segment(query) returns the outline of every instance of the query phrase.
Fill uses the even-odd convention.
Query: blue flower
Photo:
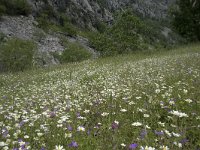
[[[138,144],[134,143],[133,143],[129,145],[129,149],[132,150],[137,148]]]
[[[73,141],[67,146],[72,147],[78,147],[78,146],[77,142]]]

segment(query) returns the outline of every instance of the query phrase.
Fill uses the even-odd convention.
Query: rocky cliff
[[[168,7],[173,4],[174,4],[175,0],[29,0],[29,2],[32,6],[33,10],[33,14],[35,14],[48,5],[52,7],[54,11],[61,12],[62,12],[71,19],[73,23],[77,24],[82,27],[86,27],[93,28],[98,21],[104,21],[108,23],[112,22],[113,20],[113,13],[117,11],[118,10],[122,10],[128,8],[132,9],[137,13],[141,14],[142,16],[151,18],[159,20],[164,19],[166,19],[168,12]]]
[[[42,14],[43,10],[48,10],[47,18],[52,21],[59,22],[59,15],[61,14],[67,17],[73,25],[83,29],[87,29],[95,31],[97,26],[100,22],[104,22],[106,24],[112,24],[115,15],[118,11],[122,11],[128,8],[134,10],[138,14],[143,17],[151,18],[155,20],[163,20],[167,19],[167,11],[169,6],[173,4],[176,0],[27,0],[30,5],[32,9],[32,13],[28,16],[3,16],[0,21],[0,32],[6,35],[7,38],[11,37],[15,37],[27,40],[33,40],[37,44],[38,48],[39,57],[43,57],[43,64],[55,64],[59,62],[49,53],[54,52],[62,52],[66,48],[66,44],[63,44],[63,38],[64,38],[71,43],[77,42],[93,54],[93,57],[97,57],[98,53],[90,46],[87,39],[77,34],[76,36],[69,36],[66,34],[56,32],[52,32],[46,31],[38,26],[37,17]],[[166,37],[171,30],[163,26],[163,33]]]

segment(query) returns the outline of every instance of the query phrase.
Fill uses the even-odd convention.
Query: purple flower
[[[73,141],[67,146],[72,147],[78,147],[78,146],[77,142]]]
[[[187,139],[182,139],[180,142],[180,143],[185,144],[186,143],[190,141]]]
[[[91,132],[90,128],[87,132],[87,133],[89,136]]]
[[[53,111],[49,113],[50,118],[52,118],[56,117],[56,113]]]
[[[17,148],[13,148],[13,150],[20,150]]]
[[[129,145],[129,149],[131,149],[132,150],[137,148],[138,144],[134,143],[133,143]]]
[[[4,138],[6,138],[9,133],[9,131],[5,128],[4,130],[3,128],[3,133],[2,133]]]
[[[74,129],[69,125],[68,124],[67,128],[70,132],[71,131]]]
[[[43,148],[42,146],[41,150],[45,150],[44,146]]]
[[[155,134],[158,135],[164,135],[164,132],[162,131],[156,131],[155,129]]]
[[[140,134],[140,138],[143,139],[144,139],[147,134],[147,131],[144,129],[143,129]]]
[[[79,117],[81,116],[79,111],[78,113],[77,111],[76,116]]]
[[[18,139],[18,142],[23,142],[23,140],[22,139]]]
[[[117,123],[113,122],[111,127],[113,128],[111,129],[117,129],[119,126]]]
[[[21,127],[26,123],[23,121],[21,121],[19,124],[20,128]]]

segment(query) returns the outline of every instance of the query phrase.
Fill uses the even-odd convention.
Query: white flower
[[[104,117],[105,116],[109,115],[109,113],[105,112],[104,112],[100,115]]]
[[[25,135],[24,138],[27,139],[30,137],[27,135]]]
[[[126,147],[126,146],[123,142],[121,145],[122,147]]]
[[[155,148],[154,147],[150,147],[146,146],[145,147],[141,146],[140,149],[141,150],[155,150]]]
[[[180,148],[182,147],[182,144],[180,143],[174,142],[172,143]]]
[[[55,150],[65,150],[63,147],[63,146],[58,145],[58,147],[56,144]]]
[[[159,122],[157,123],[163,127],[165,127],[165,123]]]
[[[185,101],[189,103],[190,103],[194,102],[190,99],[186,99]]]
[[[182,143],[178,143],[178,147],[181,148],[182,147]]]
[[[185,113],[180,112],[178,111],[174,111],[174,110],[170,112],[172,114],[179,117],[187,117],[189,116]]]
[[[115,120],[114,123],[118,125],[119,123],[119,122]]]
[[[65,133],[65,138],[68,138],[66,137],[71,138],[72,137],[72,133]]]
[[[37,133],[37,136],[41,137],[43,134],[44,133]]]
[[[163,150],[169,150],[168,146],[161,146],[160,148]]]
[[[185,89],[183,90],[184,94],[187,94],[189,92]]]
[[[167,130],[164,130],[165,133],[170,137],[171,137],[171,133]]]
[[[127,112],[127,110],[126,109],[122,109],[119,111],[123,112]]]
[[[128,105],[131,105],[136,104],[132,101],[128,103],[130,104]]]
[[[157,93],[160,93],[160,89],[157,89],[156,88],[155,93],[159,94]]]
[[[0,142],[0,147],[1,147],[8,145],[4,142]]]
[[[63,124],[57,124],[58,129],[59,128],[63,127]]]
[[[9,150],[8,146],[4,146],[6,147],[3,147],[3,150]]]
[[[174,105],[176,103],[172,100],[170,101],[169,102],[170,105]]]
[[[143,98],[139,96],[135,98],[138,99],[136,100]]]
[[[172,132],[173,136],[176,137],[180,137],[181,135],[177,133]]]
[[[152,129],[147,125],[146,124],[145,128],[150,129]]]
[[[20,146],[25,145],[25,142],[21,141],[19,143]]]
[[[77,129],[77,131],[85,131],[85,128],[83,126],[79,126]]]
[[[151,115],[147,114],[142,115],[146,118],[151,117],[149,116]]]
[[[142,126],[142,123],[138,122],[134,122],[133,124],[132,122],[132,126]]]
[[[91,112],[89,111],[91,110],[85,110],[82,112],[87,113]]]

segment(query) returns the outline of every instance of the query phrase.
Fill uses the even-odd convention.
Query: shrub
[[[178,7],[176,8],[174,7],[171,11],[172,20],[172,24],[177,31],[183,36],[189,40],[192,41],[200,41],[200,1],[198,0],[177,0],[177,3]]]
[[[4,13],[5,15],[6,9],[6,7],[5,6],[0,4],[0,18]]]
[[[0,12],[1,14],[14,15],[24,15],[26,16],[30,14],[31,12],[31,7],[28,3],[27,0],[1,0],[0,3]]]
[[[119,15],[114,23],[111,27],[106,29],[103,33],[99,33],[92,35],[89,36],[90,41],[92,46],[96,48],[103,56],[108,56],[117,54],[121,54],[143,49],[145,44],[144,43],[144,38],[141,37],[145,37],[149,32],[149,30],[147,27],[140,18],[136,16],[130,11],[125,11],[125,12]]]
[[[34,55],[35,45],[34,43],[30,41],[26,41],[19,39],[14,38],[9,40],[0,46],[0,62],[1,66],[0,67],[0,71],[4,72],[7,71],[23,71],[32,67],[33,55]]]
[[[77,33],[76,28],[72,25],[70,21],[67,17],[62,14],[56,14],[51,6],[47,6],[39,13],[36,20],[38,21],[39,25],[39,27],[48,32],[49,30],[57,32],[62,32],[66,33],[70,36],[75,36]],[[58,23],[55,22],[56,19]]]
[[[60,55],[60,59],[61,63],[70,62],[77,62],[85,60],[91,58],[92,54],[78,43],[70,43],[68,46],[68,48],[64,50],[61,56]]]

